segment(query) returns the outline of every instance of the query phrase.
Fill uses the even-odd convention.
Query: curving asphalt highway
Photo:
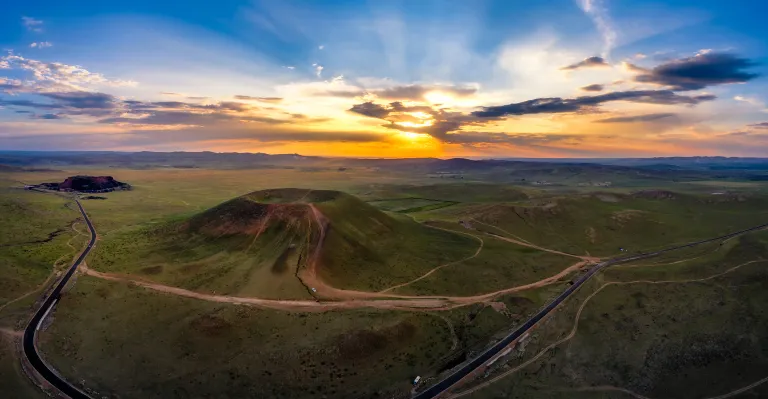
[[[87,215],[79,201],[76,198],[76,202],[83,217],[86,222],[91,234],[90,241],[87,246],[43,303],[31,319],[24,332],[22,345],[24,354],[33,368],[48,382],[55,387],[61,392],[73,399],[90,399],[91,397],[65,380],[56,372],[45,363],[39,354],[35,344],[37,331],[45,318],[52,309],[60,297],[62,290],[78,267],[88,254],[95,243],[96,239],[96,233]]]
[[[545,307],[538,312],[517,329],[477,356],[464,364],[452,373],[440,381],[414,396],[413,399],[427,399],[436,398],[491,359],[530,330],[539,322],[571,295],[594,275],[601,270],[609,266],[636,260],[654,257],[661,254],[710,242],[722,240],[752,231],[768,228],[768,223],[721,236],[672,247],[653,252],[636,254],[613,258],[595,265]]]

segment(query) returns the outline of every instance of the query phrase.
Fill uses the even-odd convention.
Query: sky
[[[200,1],[172,2],[137,0],[126,2],[42,0],[4,3],[0,19],[0,150],[78,150],[255,152],[358,157],[549,157],[768,156],[768,25],[764,24],[768,1],[672,0],[661,2],[610,0],[487,1],[431,0],[406,1],[322,0]]]

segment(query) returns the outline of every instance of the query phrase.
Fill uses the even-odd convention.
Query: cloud
[[[698,90],[709,86],[733,83],[745,83],[759,76],[755,73],[746,72],[745,69],[758,65],[750,60],[726,53],[701,52],[695,56],[671,61],[655,67],[649,70],[643,69],[638,69],[639,75],[634,78],[636,82],[656,84],[669,87],[674,90]]]
[[[603,38],[603,51],[602,56],[606,58],[609,56],[616,43],[617,38],[617,34],[607,9],[602,0],[577,0],[578,4],[585,14],[590,17]]]
[[[438,92],[448,97],[469,97],[476,94],[478,89],[471,86],[426,85],[418,84],[400,85],[386,88],[366,89],[362,87],[350,86],[340,90],[330,90],[318,91],[312,94],[318,96],[325,96],[347,98],[351,98],[369,96],[374,96],[380,99],[398,101],[423,101],[428,94]]]
[[[758,108],[764,112],[768,112],[768,105],[764,102],[758,98],[748,97],[738,95],[734,96],[734,100],[745,103],[749,104]]]
[[[416,101],[423,100],[426,94],[433,92],[439,92],[444,93],[449,96],[464,97],[474,95],[477,91],[476,87],[441,86],[437,85],[430,86],[414,84],[416,85],[411,85],[398,86],[377,90],[372,90],[367,92],[375,95],[380,98],[388,100],[409,100]]]
[[[561,68],[559,69],[564,70],[574,70],[582,68],[605,67],[611,66],[606,62],[604,58],[597,56],[592,56],[581,61]]]
[[[758,129],[768,129],[768,122],[760,122],[762,123],[758,123],[749,125],[749,127],[755,128]]]
[[[618,101],[624,101],[640,103],[661,104],[681,104],[694,105],[704,101],[709,101],[715,99],[715,95],[707,95],[685,96],[676,94],[669,90],[640,90],[636,91],[615,92],[593,96],[585,96],[567,99],[557,97],[549,98],[541,98],[499,106],[483,107],[482,110],[473,112],[472,115],[482,118],[492,118],[513,115],[518,115],[588,111],[590,107],[594,107],[607,102]]]
[[[593,84],[585,86],[579,88],[584,91],[595,92],[603,91],[604,89],[604,85],[600,84]]]
[[[21,56],[11,54],[0,58],[0,62],[5,62],[13,69],[18,69],[31,72],[36,81],[34,85],[28,85],[29,91],[80,91],[85,90],[85,86],[93,85],[114,87],[135,86],[137,82],[117,79],[109,79],[99,73],[91,72],[80,66],[66,64],[55,62],[46,62],[25,58]]]
[[[206,100],[210,98],[211,97],[199,96],[188,96],[190,97],[186,97],[186,99],[193,100]]]
[[[0,105],[5,106],[37,109],[42,110],[58,110],[57,115],[61,117],[68,115],[81,115],[97,117],[103,117],[119,111],[123,105],[113,96],[105,93],[83,92],[72,91],[74,92],[49,92],[39,93],[37,94],[53,102],[48,103],[38,102],[24,99],[12,100],[7,100],[0,97]]]
[[[676,116],[678,114],[670,113],[656,113],[654,114],[648,114],[631,116],[623,117],[615,117],[597,120],[594,122],[599,123],[621,123],[644,122],[653,121],[657,120]]]
[[[391,111],[391,107],[387,107],[370,101],[360,104],[353,105],[349,111],[362,115],[374,118],[380,119],[384,119],[389,115]]]
[[[112,95],[101,93],[84,92],[81,91],[77,92],[40,93],[40,95],[51,99],[64,107],[80,109],[113,109],[117,107],[116,100]]]
[[[34,42],[30,44],[30,47],[33,48],[46,48],[54,46],[52,44],[52,43],[45,41],[43,42]]]
[[[280,97],[258,97],[243,95],[235,95],[234,98],[239,100],[256,101],[274,103],[278,103],[280,102],[284,99]]]
[[[322,50],[326,47],[323,45],[319,45],[318,48],[320,50]]]
[[[370,101],[354,105],[348,111],[369,117],[383,120],[388,122],[380,126],[390,129],[408,132],[427,134],[440,140],[445,140],[447,133],[461,129],[464,126],[485,124],[488,120],[481,120],[474,116],[459,112],[442,109],[436,109],[432,107],[423,105],[405,105],[401,102],[397,101],[384,105]]]
[[[19,80],[4,78],[0,78],[0,90],[11,92],[15,90],[21,89],[23,86],[22,82]]]
[[[320,78],[323,70],[324,68],[323,66],[316,63],[312,64],[312,65],[315,69],[315,73],[318,78]]]
[[[27,30],[39,33],[43,31],[42,27],[43,23],[43,21],[35,19],[30,17],[23,16],[21,17],[22,23],[27,29]]]
[[[48,114],[36,115],[32,115],[31,118],[36,119],[49,120],[53,120],[64,119],[65,117],[59,114],[46,113]]]

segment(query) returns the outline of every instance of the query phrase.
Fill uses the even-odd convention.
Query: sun
[[[424,94],[424,99],[428,102],[432,104],[449,104],[454,101],[454,97],[444,92],[440,91],[432,91]]]
[[[403,131],[399,132],[399,134],[402,138],[412,142],[419,141],[424,139],[429,135],[419,133]]]

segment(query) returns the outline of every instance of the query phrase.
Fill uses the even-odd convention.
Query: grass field
[[[311,299],[308,290],[296,276],[320,238],[319,226],[308,205],[313,204],[328,222],[317,274],[333,287],[375,291],[416,279],[435,267],[450,264],[392,294],[437,295],[473,295],[529,283],[555,274],[580,260],[503,241],[496,236],[527,240],[541,246],[580,255],[612,256],[621,246],[635,252],[717,235],[762,222],[768,217],[765,183],[700,181],[659,187],[647,175],[635,185],[655,188],[636,195],[629,175],[615,178],[616,187],[573,186],[600,176],[569,175],[567,168],[537,171],[542,177],[571,185],[532,186],[529,179],[516,185],[480,182],[496,175],[468,174],[462,183],[438,184],[427,176],[370,170],[310,170],[288,169],[241,170],[92,168],[72,171],[11,173],[0,176],[5,191],[0,192],[0,260],[2,264],[0,304],[31,294],[0,309],[0,327],[18,332],[39,295],[35,289],[51,274],[55,260],[63,267],[86,241],[69,227],[78,216],[63,197],[7,188],[25,182],[59,181],[73,174],[109,175],[133,185],[133,190],[103,194],[108,199],[82,201],[99,232],[99,241],[88,261],[88,267],[203,292],[269,298]],[[70,291],[64,295],[40,344],[46,357],[62,374],[109,397],[408,397],[412,377],[429,377],[474,354],[522,322],[566,286],[569,276],[554,284],[494,298],[493,302],[438,312],[363,310],[316,313],[286,312],[202,301],[155,293],[133,285],[80,276]],[[573,338],[551,349],[526,368],[476,392],[469,397],[630,398],[617,390],[594,391],[594,386],[617,386],[654,398],[674,397],[697,398],[724,393],[754,381],[768,363],[765,264],[754,262],[707,281],[670,284],[633,283],[607,286],[588,300]],[[744,263],[768,258],[768,233],[763,232],[605,270],[534,331],[527,347],[488,378],[525,361],[570,332],[579,306],[604,283],[707,278]],[[0,354],[0,397],[35,397],[36,392],[19,371],[12,335],[4,334]],[[255,194],[238,203],[229,200],[258,190],[299,186],[302,190]],[[309,189],[341,190],[352,195],[313,191]],[[420,222],[457,232],[448,232],[424,226]],[[272,215],[262,230],[263,214]],[[768,393],[763,386],[750,394]],[[523,178],[509,175],[497,181]]]
[[[468,296],[486,293],[535,282],[558,273],[569,266],[579,261],[579,259],[558,255],[480,235],[457,224],[434,222],[432,225],[446,229],[472,234],[483,242],[482,248],[476,256],[450,265],[440,269],[427,277],[395,291],[397,293],[419,295],[445,295]]]
[[[435,218],[446,220],[463,220],[480,222],[474,226],[479,230],[505,236],[520,237],[540,245],[570,253],[603,256],[619,254],[621,248],[634,252],[692,241],[744,228],[768,221],[768,197],[757,195],[746,197],[708,197],[661,191],[647,195],[594,194],[565,197],[559,196],[529,201],[525,204],[464,204],[414,216],[420,219]]]
[[[211,303],[151,293],[127,284],[106,282],[81,276],[74,290],[54,315],[56,320],[43,336],[44,355],[66,376],[75,381],[83,379],[103,395],[118,394],[123,398],[208,397],[312,398],[317,397],[388,397],[407,394],[410,380],[430,367],[451,348],[451,334],[444,321],[428,314],[372,311],[354,311],[319,313],[291,313]]]
[[[768,353],[765,349],[768,330],[768,313],[765,309],[768,259],[768,233],[762,232],[743,237],[722,250],[683,266],[672,265],[666,273],[675,273],[676,267],[687,269],[679,275],[659,274],[655,279],[642,270],[667,269],[664,265],[610,270],[598,281],[593,282],[539,328],[520,359],[512,359],[485,381],[507,372],[543,350],[542,356],[525,367],[466,397],[475,398],[567,397],[568,393],[592,394],[596,397],[628,397],[615,389],[626,389],[649,398],[701,398],[723,395],[767,377]],[[578,309],[583,305],[575,334],[569,339]],[[744,397],[758,397],[765,387],[747,393]],[[484,383],[482,378],[475,385]]]
[[[20,339],[17,333],[21,331],[46,281],[52,281],[52,274],[55,269],[65,267],[83,244],[71,227],[80,214],[71,208],[72,200],[59,196],[26,191],[12,188],[16,183],[11,180],[0,179],[0,251],[0,397],[39,398],[45,396],[30,383],[21,370],[17,349]]]

